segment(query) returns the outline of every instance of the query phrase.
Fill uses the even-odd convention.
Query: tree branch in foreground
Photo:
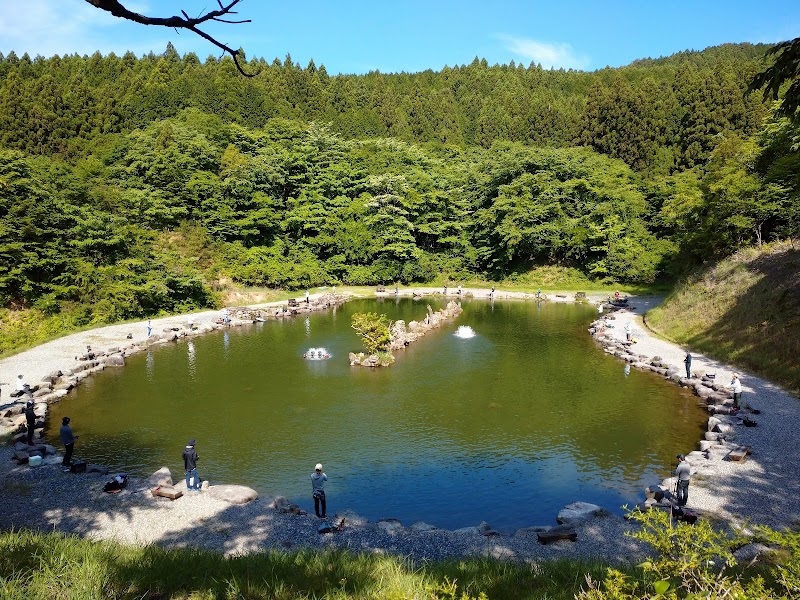
[[[218,10],[210,11],[196,18],[190,18],[185,11],[181,11],[183,16],[159,17],[152,17],[131,11],[116,0],[84,0],[97,8],[109,12],[114,16],[145,25],[154,25],[189,30],[210,42],[227,53],[231,55],[238,70],[243,75],[249,77],[255,76],[245,72],[239,62],[240,50],[235,50],[220,42],[210,35],[200,30],[198,26],[209,21],[214,21],[231,24],[250,23],[251,19],[234,21],[220,18],[224,16],[238,14],[232,10],[241,0],[232,0],[223,6],[222,0],[217,0]]]
[[[792,82],[786,91],[780,107],[779,112],[795,121],[800,120],[800,72],[800,37],[773,46],[766,55],[778,55],[774,64],[754,77],[746,91],[746,95],[764,86],[763,98],[777,100],[782,85],[786,82]]]

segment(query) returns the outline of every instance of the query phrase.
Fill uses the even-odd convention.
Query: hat
[[[187,446],[195,446],[196,444],[196,440],[194,439],[190,439],[187,444]]]
[[[69,423],[70,421],[70,417],[66,417],[65,415],[62,420],[62,424],[65,425]]]
[[[685,458],[683,454],[679,454],[675,457],[682,460]]]
[[[319,463],[315,465],[315,470],[322,470],[322,464]]]
[[[33,401],[29,401],[31,400],[27,401],[26,406],[30,407],[31,406],[33,405]]]

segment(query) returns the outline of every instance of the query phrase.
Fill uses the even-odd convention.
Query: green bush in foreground
[[[629,517],[641,524],[641,528],[630,535],[649,544],[657,553],[656,557],[639,565],[640,571],[634,578],[617,569],[609,568],[602,585],[587,577],[588,588],[576,596],[581,600],[634,600],[639,598],[690,599],[720,600],[724,599],[765,600],[800,597],[800,533],[774,531],[764,527],[755,527],[756,537],[749,539],[714,528],[709,521],[701,519],[694,525],[679,523],[673,526],[669,512],[659,510],[629,512]],[[777,549],[770,557],[771,564],[738,565],[733,550],[753,541],[762,541]]]

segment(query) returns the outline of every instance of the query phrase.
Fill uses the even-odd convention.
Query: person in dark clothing
[[[692,357],[691,355],[688,351],[684,360],[686,371],[686,377],[690,379],[691,377],[691,371]]]
[[[72,463],[72,456],[74,448],[74,443],[78,436],[73,435],[70,425],[70,417],[63,417],[62,421],[62,425],[59,433],[61,442],[65,445],[65,454],[62,462],[62,466],[68,469]]]
[[[186,478],[186,486],[187,490],[200,490],[201,486],[196,465],[196,463],[199,458],[195,450],[196,440],[190,439],[183,452],[183,456]],[[191,484],[193,479],[194,485]]]
[[[28,401],[25,408],[24,413],[26,417],[27,435],[26,440],[28,445],[33,445],[33,438],[34,430],[36,422],[36,416],[34,410],[34,406],[32,401]]]

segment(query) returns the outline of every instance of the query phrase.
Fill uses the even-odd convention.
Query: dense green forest
[[[522,276],[537,265],[574,267],[598,281],[644,283],[678,275],[700,262],[761,241],[796,235],[800,224],[800,126],[778,116],[756,95],[743,94],[751,78],[764,67],[765,46],[722,46],[595,72],[543,70],[539,65],[487,65],[485,60],[436,72],[329,76],[323,66],[253,60],[246,65],[253,78],[239,76],[231,59],[180,57],[170,45],[162,55],[21,57],[0,55],[0,305],[12,309],[33,309],[47,315],[67,315],[68,327],[215,305],[214,287],[222,280],[289,289],[335,283],[360,284],[485,278],[500,281]]]

